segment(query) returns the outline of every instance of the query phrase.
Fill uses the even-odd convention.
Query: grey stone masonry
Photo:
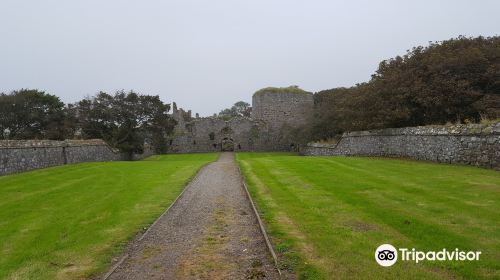
[[[0,176],[3,175],[53,166],[84,162],[110,161],[121,160],[125,159],[124,155],[113,149],[102,140],[98,139],[90,140],[67,140],[63,141],[43,140],[0,140]],[[133,159],[139,159],[152,154],[151,150],[147,150],[143,155],[134,155]]]
[[[198,114],[194,119],[189,111],[185,111],[174,103],[172,104],[173,110],[172,116],[177,122],[172,135],[169,140],[169,153],[213,152],[226,150],[243,151],[296,151],[297,141],[291,134],[296,130],[309,125],[313,112],[314,101],[313,94],[294,88],[266,88],[254,93],[252,100],[252,112],[251,117],[237,117],[227,120],[216,117],[210,117],[200,118]]]
[[[285,125],[293,127],[299,127],[303,125],[308,125],[313,114],[313,110],[314,102],[312,93],[304,92],[297,93],[295,92],[282,92],[278,93],[262,91],[254,94],[252,98],[252,118],[262,120],[269,124],[271,129],[280,129]]]
[[[310,144],[301,150],[302,155],[319,155],[330,156],[334,155],[399,157],[438,162],[464,164],[478,166],[500,170],[500,121],[492,124],[478,124],[443,126],[434,126],[412,127],[352,132],[344,134],[337,144],[332,145]]]

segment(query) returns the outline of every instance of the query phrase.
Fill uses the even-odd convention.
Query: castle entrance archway
[[[225,151],[230,152],[234,151],[234,142],[232,138],[230,138],[224,137],[221,143],[221,151]]]

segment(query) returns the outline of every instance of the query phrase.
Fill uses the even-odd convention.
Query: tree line
[[[318,140],[335,137],[346,131],[350,131],[436,124],[478,122],[482,119],[496,119],[500,117],[500,37],[482,37],[470,38],[462,36],[448,40],[432,43],[426,47],[419,46],[408,51],[405,55],[382,61],[370,81],[348,88],[336,88],[315,93],[315,115],[312,131],[312,139]]]
[[[100,92],[94,96],[85,98],[78,102],[66,105],[56,96],[39,90],[27,89],[22,89],[6,93],[0,93],[0,139],[48,139],[52,140],[75,139],[88,139],[99,138],[104,140],[112,146],[130,155],[134,153],[142,153],[144,149],[144,144],[148,144],[158,153],[166,153],[167,143],[167,137],[175,125],[175,120],[169,115],[170,105],[162,102],[158,96],[144,95],[131,91],[119,91],[112,95],[104,92]]]
[[[347,88],[335,88],[314,93],[314,117],[311,124],[301,130],[299,134],[304,141],[333,138],[347,131],[461,122],[478,122],[484,119],[500,119],[500,37],[481,37],[471,38],[461,37],[433,43],[426,47],[415,47],[404,55],[382,61],[370,81]],[[122,151],[130,154],[143,152],[145,143],[151,145],[157,153],[166,153],[168,137],[176,123],[169,114],[170,105],[162,102],[158,96],[145,95],[131,91],[119,91],[114,94],[102,92],[75,103],[65,105],[57,96],[38,90],[23,89],[7,93],[0,93],[0,139],[49,139],[58,140],[79,138],[83,139],[100,138]],[[213,116],[228,120],[232,118],[250,116],[251,108],[248,103],[241,101]]]

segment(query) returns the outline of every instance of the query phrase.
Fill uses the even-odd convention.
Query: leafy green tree
[[[84,138],[102,138],[113,146],[130,155],[143,152],[145,143],[152,145],[156,152],[161,153],[166,152],[166,136],[172,132],[175,122],[168,113],[170,106],[162,102],[158,96],[141,95],[132,91],[129,92],[119,91],[112,96],[104,92],[101,92],[95,96],[84,99],[77,103],[78,121],[80,127]]]
[[[218,117],[228,120],[237,117],[250,117],[251,112],[251,108],[250,104],[243,101],[238,101],[240,102],[236,102],[231,108],[224,109],[219,112]]]
[[[395,126],[404,126],[445,123],[451,121],[479,121],[482,117],[498,117],[489,113],[481,104],[486,99],[498,99],[500,95],[499,85],[500,81],[500,37],[486,38],[481,37],[473,38],[459,37],[459,38],[431,44],[427,47],[416,47],[403,56],[382,62],[372,78],[373,92],[377,97],[386,102],[380,102],[381,107],[391,106],[395,113],[389,124]],[[382,110],[380,114],[376,114],[375,118],[380,119],[387,118]],[[396,112],[397,108],[404,108],[404,112]]]
[[[237,114],[235,115],[246,117],[250,117],[251,111],[251,107],[249,103],[242,101],[238,101],[240,102],[236,102],[232,107],[232,110]]]
[[[141,109],[140,115],[141,117],[140,125],[146,136],[147,141],[150,136],[149,142],[150,141],[156,153],[162,154],[167,152],[167,137],[173,130],[176,123],[175,121],[168,113],[170,109],[170,105],[162,102],[158,96],[141,95],[139,104]]]
[[[403,56],[399,56],[382,62],[370,81],[350,88],[341,88],[324,91],[315,94],[315,117],[313,125],[313,135],[317,139],[334,137],[345,131],[437,124],[443,124],[449,122],[477,122],[484,118],[495,119],[500,117],[500,37],[473,38],[461,37],[431,44],[426,47],[416,47]]]
[[[30,89],[21,89],[8,94],[0,93],[0,139],[52,139],[59,140],[63,139],[68,135],[64,125],[65,117],[64,103],[57,97],[49,94],[42,91]]]

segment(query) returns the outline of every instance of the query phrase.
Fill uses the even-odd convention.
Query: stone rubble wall
[[[284,126],[299,127],[303,125],[308,125],[313,114],[314,100],[313,94],[304,92],[305,93],[285,92],[280,93],[268,92],[260,92],[254,94],[252,98],[252,119],[261,120],[267,123],[271,129],[277,130]]]
[[[154,150],[150,147],[145,147],[143,153],[141,154],[133,154],[132,156],[132,160],[134,161],[141,160],[154,155],[156,154]]]
[[[293,136],[294,132],[309,124],[313,114],[314,101],[312,93],[279,92],[281,93],[263,91],[254,94],[252,100],[252,112],[251,117],[238,117],[228,120],[215,117],[200,118],[199,116],[192,118],[190,111],[185,111],[174,103],[172,116],[177,122],[173,134],[169,140],[169,153],[217,152],[222,150],[228,140],[234,144],[234,151],[295,151],[298,144]]]
[[[294,130],[303,128],[310,125],[313,116],[314,102],[313,94],[308,92],[279,92],[281,93],[261,91],[254,94],[252,98],[252,118],[263,122],[267,124],[267,129],[266,133],[269,140],[266,146],[253,151],[293,151],[297,145],[297,139],[292,135]]]
[[[490,124],[477,124],[446,126],[434,126],[412,127],[352,132],[344,134],[337,144],[331,145],[311,144],[301,149],[301,154],[319,156],[369,156],[398,157],[446,163],[473,165],[500,170],[500,122]]]
[[[63,141],[43,140],[0,140],[0,176],[20,172],[36,169],[67,164],[86,162],[113,161],[126,159],[124,155],[113,149],[102,140],[98,139],[93,139],[89,140],[67,140]],[[133,159],[140,159],[152,154],[152,150],[146,150],[144,154],[140,155],[134,155]]]
[[[267,129],[264,123],[247,118],[235,118],[227,121],[217,118],[207,117],[209,118],[198,118],[188,122],[177,122],[179,123],[169,146],[169,153],[220,152],[222,148],[221,144],[226,138],[234,143],[234,151],[244,151],[265,150],[270,142],[266,133]]]

